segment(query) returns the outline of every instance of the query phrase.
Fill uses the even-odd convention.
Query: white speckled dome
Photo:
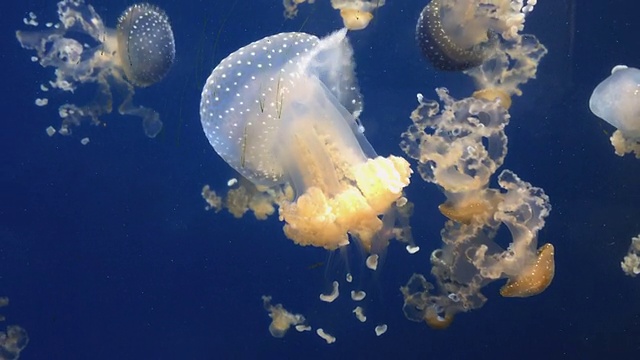
[[[174,61],[175,55],[175,42],[171,26],[165,12],[154,5],[143,3],[133,5],[126,9],[120,17],[117,29],[118,49],[126,76],[134,85],[142,87],[151,85],[161,80],[169,71]]]
[[[277,149],[277,144],[290,142],[292,138],[287,124],[321,118],[317,113],[330,113],[315,103],[318,97],[328,101],[339,119],[348,132],[358,133],[355,119],[362,110],[361,96],[356,81],[351,48],[343,32],[339,33],[340,39],[333,39],[331,44],[325,44],[315,36],[303,33],[282,33],[259,40],[236,51],[223,60],[213,71],[206,83],[202,92],[200,112],[203,129],[209,141],[219,155],[240,174],[257,184],[270,186],[286,181],[282,155]],[[362,136],[368,151],[370,146]],[[329,124],[333,120],[322,120]]]

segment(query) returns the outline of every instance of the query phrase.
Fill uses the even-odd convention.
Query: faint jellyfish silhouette
[[[63,0],[58,3],[59,23],[45,23],[46,29],[39,31],[17,31],[16,36],[23,48],[37,51],[37,55],[31,59],[39,62],[42,67],[55,67],[55,78],[40,87],[43,92],[53,88],[73,93],[82,84],[97,84],[98,90],[92,102],[85,105],[64,104],[59,107],[59,114],[63,121],[58,131],[64,135],[71,134],[71,125],[78,126],[85,119],[96,125],[102,123],[100,116],[111,113],[115,94],[123,99],[118,108],[120,114],[142,117],[144,131],[147,136],[153,138],[162,130],[162,123],[157,112],[149,108],[132,104],[135,87],[147,87],[159,81],[169,72],[175,57],[175,44],[172,29],[164,11],[155,6],[145,3],[132,5],[120,16],[117,29],[107,28],[93,7],[82,0]],[[35,103],[41,106],[46,105],[47,99],[38,98]],[[24,22],[33,25],[39,24],[32,15],[33,22]],[[47,129],[47,133],[52,135],[54,129]]]

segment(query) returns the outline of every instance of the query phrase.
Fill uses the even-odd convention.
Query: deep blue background
[[[28,1],[5,3],[0,28],[3,90],[0,99],[3,126],[0,135],[0,295],[10,296],[11,305],[1,310],[10,323],[26,327],[32,341],[23,353],[23,359],[96,359],[359,358],[536,358],[540,356],[586,359],[617,355],[637,357],[640,352],[640,279],[623,276],[619,263],[633,237],[640,232],[640,159],[615,156],[607,138],[613,129],[589,113],[587,102],[591,91],[617,63],[640,67],[638,7],[633,1],[616,0],[580,2],[541,0],[526,25],[549,49],[536,80],[524,86],[524,97],[514,99],[509,135],[509,153],[504,166],[549,194],[554,208],[539,239],[556,246],[556,278],[542,295],[525,299],[501,299],[497,283],[484,289],[489,301],[482,309],[458,316],[447,331],[434,331],[423,324],[406,321],[401,311],[402,297],[398,290],[413,272],[429,273],[428,253],[439,246],[439,232],[445,219],[435,211],[444,196],[415,176],[407,194],[417,204],[412,226],[422,251],[410,257],[400,245],[392,243],[381,275],[356,284],[370,292],[365,303],[370,320],[362,325],[353,318],[345,284],[342,297],[332,304],[321,303],[317,297],[341,270],[339,257],[330,259],[325,250],[298,247],[284,237],[279,221],[234,220],[229,214],[205,212],[199,190],[208,183],[221,190],[234,172],[214,153],[202,133],[198,112],[201,87],[209,73],[223,57],[247,43],[278,32],[303,30],[321,36],[340,27],[341,21],[325,0],[303,6],[297,19],[284,22],[280,0],[155,1],[170,15],[177,42],[177,61],[165,81],[137,93],[134,101],[160,111],[166,129],[155,140],[145,138],[138,119],[111,115],[106,128],[82,127],[71,137],[47,137],[44,128],[59,125],[56,107],[69,97],[48,92],[50,106],[39,108],[33,105],[41,84],[52,76],[52,70],[39,68],[15,40],[14,30],[26,28],[21,19],[33,10],[41,22],[55,21],[55,1]],[[366,107],[362,117],[368,138],[380,154],[399,153],[399,134],[408,126],[417,91],[433,98],[435,87],[447,86],[455,97],[466,97],[472,89],[471,80],[461,74],[438,74],[421,58],[413,40],[414,25],[424,1],[389,0],[366,31],[350,33]],[[269,319],[259,298],[266,293],[292,311],[303,313],[314,327],[323,327],[339,339],[329,346],[314,334],[291,332],[280,340],[268,334]],[[131,2],[98,0],[92,3],[110,27]],[[390,330],[378,339],[372,328],[384,321]],[[329,263],[328,268],[308,268],[316,262]],[[86,135],[92,139],[86,147],[78,142]]]

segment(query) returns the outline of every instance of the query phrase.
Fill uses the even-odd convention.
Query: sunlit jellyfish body
[[[163,11],[150,4],[139,4],[129,7],[120,18],[117,30],[107,28],[93,7],[85,4],[83,0],[63,0],[58,3],[59,23],[46,23],[44,30],[31,32],[17,31],[16,36],[23,48],[35,50],[38,55],[31,58],[43,66],[55,68],[55,78],[40,86],[43,97],[51,88],[73,93],[83,84],[97,84],[98,90],[93,101],[81,106],[69,103],[61,105],[58,112],[63,121],[58,132],[64,135],[72,134],[72,126],[88,120],[95,125],[101,124],[103,115],[111,113],[115,94],[123,99],[118,108],[120,114],[142,117],[145,134],[152,139],[162,130],[162,123],[157,112],[147,107],[132,105],[135,88],[149,86],[161,80],[169,70],[174,60],[175,45],[171,27]],[[37,26],[36,15],[31,13],[29,24]],[[47,98],[38,98],[35,104],[46,105]]]
[[[175,43],[171,26],[164,11],[155,6],[146,3],[130,6],[121,16],[117,27],[118,51],[121,57],[124,71],[128,79],[137,86],[143,87],[151,85],[161,80],[168,72],[174,62],[175,54]]]
[[[383,222],[377,217],[391,209],[409,181],[410,170],[408,162],[398,157],[379,158],[364,136],[357,119],[362,109],[361,97],[356,80],[351,48],[344,29],[322,39],[303,33],[283,33],[268,37],[243,47],[227,57],[215,68],[205,84],[202,94],[200,112],[203,129],[213,148],[229,165],[255,184],[273,187],[287,183],[292,185],[296,193],[295,201],[280,203],[280,218],[286,222],[284,229],[286,235],[300,245],[313,245],[333,250],[349,243],[349,234],[360,240],[366,250],[371,251],[373,238],[383,230]]]
[[[589,101],[589,107],[594,114],[612,125],[624,134],[629,137],[640,139],[640,70],[621,65],[613,68],[610,76],[599,84],[594,90]]]

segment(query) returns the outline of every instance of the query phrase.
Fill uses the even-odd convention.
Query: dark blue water
[[[548,193],[554,208],[539,236],[541,243],[552,242],[556,248],[556,276],[550,287],[538,296],[522,299],[500,298],[498,282],[483,289],[489,300],[482,309],[458,315],[450,328],[441,332],[404,319],[400,288],[414,272],[429,273],[428,253],[439,247],[439,232],[445,219],[435,208],[445,199],[435,187],[414,176],[406,194],[416,205],[412,228],[421,252],[410,257],[398,243],[391,243],[382,272],[365,280],[369,321],[361,325],[352,315],[346,292],[333,304],[320,303],[318,296],[342,269],[339,256],[330,256],[325,250],[299,247],[286,239],[276,218],[259,222],[249,216],[239,221],[227,213],[206,212],[199,192],[205,183],[222,190],[233,172],[213,150],[203,134],[198,113],[201,89],[209,73],[223,57],[248,43],[278,32],[302,30],[322,36],[342,26],[339,17],[324,0],[302,7],[297,19],[284,21],[280,1],[156,1],[170,16],[176,39],[176,62],[163,82],[138,91],[135,102],[158,110],[166,127],[156,139],[145,138],[139,119],[115,114],[104,117],[107,127],[82,126],[74,136],[49,138],[43,129],[59,124],[56,107],[70,96],[51,93],[49,107],[33,105],[40,84],[52,77],[52,70],[39,67],[15,40],[14,30],[26,28],[21,19],[33,10],[42,22],[55,21],[55,1],[27,1],[3,4],[1,31],[3,35],[0,152],[0,294],[11,299],[10,307],[1,309],[9,324],[18,324],[27,330],[31,339],[21,359],[96,359],[418,358],[441,359],[538,358],[597,359],[606,356],[636,357],[640,349],[640,279],[624,276],[619,264],[632,238],[640,232],[640,159],[615,156],[608,140],[613,128],[589,113],[587,102],[593,88],[618,64],[640,67],[638,6],[623,0],[579,2],[541,0],[526,25],[550,50],[540,66],[538,78],[523,87],[524,95],[514,99],[505,166]],[[467,97],[474,84],[462,74],[436,72],[422,59],[413,38],[414,25],[424,2],[388,0],[367,30],[350,34],[365,104],[363,116],[367,137],[379,154],[400,154],[399,134],[406,129],[417,91],[435,98],[434,88],[446,85],[455,97]],[[265,294],[339,338],[330,346],[312,333],[289,332],[283,339],[272,338],[267,329],[270,321],[259,297]],[[98,12],[112,28],[129,1],[93,1]],[[376,338],[373,327],[385,322],[390,330]],[[78,142],[86,135],[92,140],[86,147]],[[73,99],[90,99],[81,90]]]

